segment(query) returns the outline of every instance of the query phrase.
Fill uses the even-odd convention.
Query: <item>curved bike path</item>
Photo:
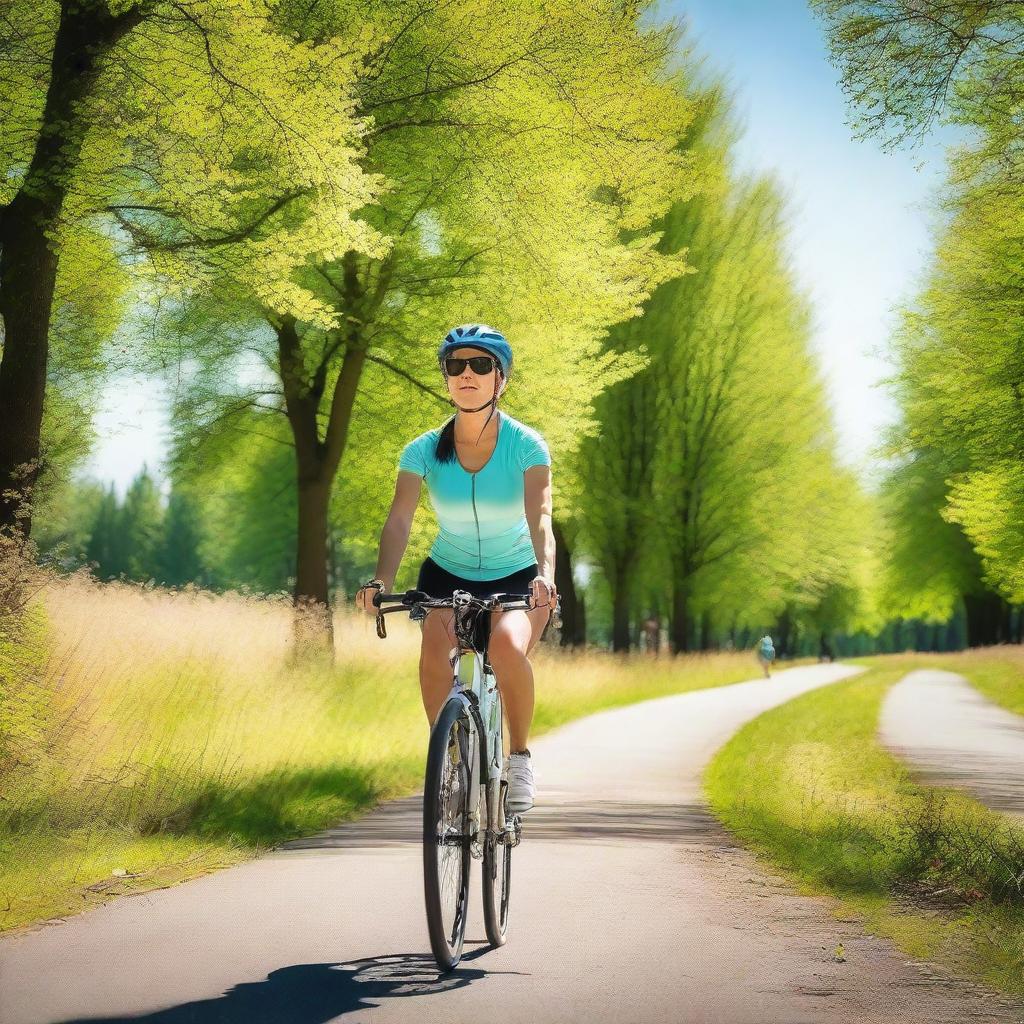
[[[911,765],[918,776],[927,783],[962,788],[989,807],[1024,820],[1024,718],[993,703],[971,686],[965,678],[952,672],[930,669],[913,671],[891,689],[883,702],[879,735],[884,745]]]
[[[418,798],[394,802],[359,821],[289,845],[271,855],[174,888],[122,899],[62,924],[0,940],[0,1020],[8,1024],[133,1021],[154,1024],[298,1024],[498,1020],[504,1024],[583,1021],[733,1024],[867,1022],[1023,1021],[1024,1015],[993,994],[906,960],[892,945],[830,915],[825,901],[799,895],[732,843],[701,803],[699,775],[715,749],[746,721],[777,704],[858,671],[838,664],[779,671],[773,678],[650,701],[581,719],[532,743],[541,802],[526,820],[524,841],[515,854],[510,941],[497,951],[484,944],[476,861],[466,954],[454,974],[439,976],[429,953],[423,910]],[[833,957],[838,942],[845,945],[845,963]]]

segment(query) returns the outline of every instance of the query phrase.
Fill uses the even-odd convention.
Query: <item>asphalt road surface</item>
[[[830,915],[826,901],[798,895],[731,842],[701,805],[699,773],[715,749],[744,722],[772,706],[856,671],[836,664],[779,671],[774,678],[653,701],[583,719],[532,743],[540,804],[527,818],[523,844],[515,851],[510,942],[498,951],[485,946],[479,899],[479,865],[474,861],[474,890],[464,960],[452,975],[439,975],[429,953],[423,909],[418,799],[397,801],[352,824],[289,845],[268,856],[173,888],[114,902],[87,914],[0,941],[0,1022],[131,1021],[165,1024],[319,1024],[323,1022],[558,1022],[765,1024],[880,1022],[1024,1021],[1020,1008],[965,982],[908,961],[890,944]],[[845,962],[833,955],[838,942],[845,944]]]
[[[879,737],[887,747],[910,764],[924,782],[962,788],[989,807],[1024,819],[1024,718],[998,706],[977,692],[961,675],[939,670],[918,670],[910,673],[890,690],[883,705]]]

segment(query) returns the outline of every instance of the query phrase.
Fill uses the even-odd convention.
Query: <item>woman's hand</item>
[[[557,589],[553,581],[539,575],[530,582],[530,594],[529,603],[532,608],[549,606],[553,609],[557,599]]]
[[[355,596],[355,602],[357,607],[371,614],[376,615],[378,611],[377,607],[373,604],[373,598],[375,594],[384,590],[383,585],[367,583],[360,587]]]

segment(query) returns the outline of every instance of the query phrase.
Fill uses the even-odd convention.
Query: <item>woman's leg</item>
[[[526,750],[534,711],[534,682],[533,671],[528,656],[540,638],[551,612],[549,607],[528,610],[519,609],[501,612],[492,612],[491,633],[488,649],[488,657],[496,677],[509,727],[510,750],[515,751]]]
[[[453,610],[437,608],[428,611],[423,623],[421,650],[419,667],[421,694],[429,725],[432,726],[452,686],[453,670],[448,659],[451,648],[456,645],[452,626]]]

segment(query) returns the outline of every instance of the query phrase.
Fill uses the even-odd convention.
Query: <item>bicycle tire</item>
[[[469,750],[468,729],[474,727],[461,700],[446,701],[431,732],[425,773],[423,835],[424,883],[426,914],[432,951],[440,968],[445,971],[453,969],[461,958],[468,910],[471,863],[468,802],[471,774],[466,758]],[[443,822],[443,834],[449,838],[464,837],[459,845],[443,844],[438,841]],[[449,751],[454,741],[459,752],[457,764],[453,764]],[[458,791],[453,790],[452,782],[458,780]]]
[[[498,842],[497,837],[488,831],[484,847],[482,866],[482,896],[486,936],[492,947],[499,947],[506,943],[511,882],[511,862],[512,846],[505,842]],[[503,811],[507,794],[507,782],[502,780],[499,791]],[[503,813],[500,817],[505,820]]]

